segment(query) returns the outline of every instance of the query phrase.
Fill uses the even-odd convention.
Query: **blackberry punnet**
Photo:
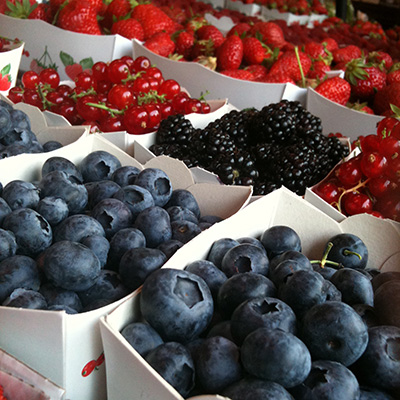
[[[195,129],[188,120],[185,124],[183,116],[172,116],[163,121],[157,134],[156,144],[149,148],[157,155],[164,154],[182,160],[188,167],[199,166],[217,174],[224,184],[253,185],[255,195],[264,195],[284,185],[299,195],[303,195],[307,186],[311,187],[325,177],[330,171],[350,151],[335,137],[327,137],[322,134],[321,120],[302,107],[298,101],[283,100],[268,105],[259,110],[254,109],[234,110],[211,122],[203,129]]]

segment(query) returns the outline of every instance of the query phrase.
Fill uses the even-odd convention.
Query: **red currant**
[[[23,101],[23,94],[24,90],[22,88],[15,86],[9,90],[8,97],[14,104],[16,104]]]
[[[382,139],[383,139],[389,136],[392,129],[392,128],[400,121],[395,118],[391,117],[386,117],[377,123],[377,135]]]
[[[169,102],[159,103],[159,108],[161,115],[161,119],[165,119],[169,116],[174,114],[174,110],[171,103]]]
[[[40,72],[39,76],[41,83],[46,84],[47,84],[53,89],[57,88],[60,82],[60,77],[58,73],[55,69],[50,68],[46,68]]]
[[[378,177],[372,178],[368,183],[367,187],[371,194],[376,197],[381,197],[387,193],[391,190],[392,190],[392,182],[388,177],[384,176],[380,176]]]
[[[141,77],[138,77],[133,83],[132,88],[134,92],[141,93],[148,93],[150,90],[150,85],[149,81],[145,78]]]
[[[43,110],[43,103],[41,98],[40,97],[38,92],[34,89],[25,89],[23,95],[23,102],[24,102],[30,105],[38,107],[39,109]]]
[[[108,68],[106,63],[99,61],[101,62],[96,62],[92,67],[92,72],[93,78],[97,81],[104,81],[108,79],[107,68]]]
[[[147,127],[147,131],[149,132],[153,131],[157,129],[161,121],[161,114],[157,105],[153,104],[145,104],[144,107],[148,114],[149,121]]]
[[[335,183],[331,181],[324,181],[326,182],[322,182],[315,187],[313,191],[320,197],[325,201],[330,204],[337,203],[339,199],[340,193],[340,191],[336,183]]]
[[[148,128],[148,121],[149,117],[147,112],[145,108],[141,106],[132,106],[125,111],[123,119],[123,122],[128,133],[131,134],[142,134],[146,132]]]
[[[190,99],[184,103],[184,112],[185,114],[196,113],[201,113],[202,108],[202,104],[200,100],[194,99]]]
[[[173,108],[177,114],[178,113],[184,114],[184,109],[186,101],[190,100],[188,94],[184,92],[180,92],[171,100]]]
[[[381,198],[379,198],[374,208],[384,216],[384,217],[392,219],[396,221],[400,221],[400,194],[395,194],[391,193]]]
[[[93,76],[88,73],[88,72],[85,71],[78,74],[75,79],[76,88],[79,88],[85,90],[85,91],[89,89],[94,86],[94,82]]]
[[[146,70],[144,76],[147,78],[154,78],[161,84],[163,81],[164,80],[163,75],[160,69],[156,67],[152,66],[147,69]]]
[[[89,105],[86,103],[94,103],[94,104],[98,103],[98,98],[93,95],[88,95],[78,99],[76,103],[76,109],[81,118],[85,120],[90,120],[97,121],[104,117],[103,110],[94,106]]]
[[[111,62],[108,67],[108,80],[109,80],[113,83],[122,83],[122,81],[128,78],[130,74],[130,72],[129,67],[127,63],[118,59],[111,61]]]
[[[35,72],[31,70],[29,71],[27,71],[22,75],[21,82],[24,88],[29,89],[35,89],[38,84],[40,83],[40,79],[38,74]]]
[[[349,188],[356,185],[362,179],[363,175],[360,166],[360,162],[358,157],[356,157],[344,162],[338,166],[335,172],[336,176],[344,187]]]
[[[388,136],[390,137],[386,138],[380,142],[379,151],[380,153],[388,159],[393,159],[399,156],[400,154],[400,140],[393,136]]]
[[[134,74],[135,72],[135,67],[133,58],[129,56],[124,56],[120,58],[120,60],[126,63],[128,67],[130,72]]]
[[[373,204],[370,198],[365,194],[357,192],[350,192],[344,196],[344,206],[345,212],[349,215],[354,215],[373,211]]]
[[[113,106],[118,108],[120,110],[137,103],[136,97],[128,87],[122,84],[117,84],[112,87],[108,93],[107,98],[108,102]]]
[[[211,112],[211,108],[209,104],[205,102],[202,102],[202,111],[201,109],[202,114],[207,114]]]
[[[123,124],[123,118],[122,116],[118,116],[112,117],[113,116],[108,116],[108,117],[102,120],[100,124],[100,130],[103,132],[111,132],[124,131],[125,129],[124,125]]]
[[[134,68],[136,72],[143,71],[144,71],[150,67],[151,66],[151,62],[150,61],[147,57],[143,56],[138,56],[134,61]]]
[[[73,93],[73,89],[69,86],[65,84],[62,84],[57,87],[56,92],[60,94],[62,96],[66,98],[67,97]]]
[[[387,176],[395,182],[398,182],[400,179],[400,157],[396,157],[398,158],[391,159],[389,160],[388,165],[388,166],[385,172],[386,176]]]
[[[181,89],[181,88],[178,82],[174,80],[170,79],[164,81],[161,85],[159,90],[159,94],[164,94],[166,99],[170,100],[180,93]]]
[[[360,165],[362,171],[365,176],[369,178],[374,178],[382,175],[387,167],[388,163],[386,157],[381,154],[377,152],[370,152],[366,153],[363,153],[361,158]]]
[[[378,151],[380,142],[380,138],[376,135],[375,134],[371,134],[366,136],[361,139],[360,138],[360,143],[362,151],[365,152]]]

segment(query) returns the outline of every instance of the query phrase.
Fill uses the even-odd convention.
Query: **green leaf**
[[[4,67],[3,68],[0,72],[1,75],[4,76],[10,73],[11,69],[11,64],[9,64]]]
[[[393,104],[390,104],[390,107],[392,111],[393,111],[396,116],[396,117],[400,117],[400,108]]]
[[[73,57],[66,53],[62,51],[60,53],[60,58],[64,66],[71,65],[73,65],[75,62],[73,58]]]
[[[92,68],[93,64],[93,59],[90,57],[88,58],[83,59],[78,63],[82,66],[83,70]]]

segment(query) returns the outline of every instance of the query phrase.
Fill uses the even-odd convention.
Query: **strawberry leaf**
[[[73,57],[66,53],[62,51],[61,51],[59,56],[64,66],[71,65],[75,63]]]
[[[0,73],[3,77],[4,76],[10,73],[11,68],[11,64],[9,64],[7,65],[1,69]]]
[[[87,69],[91,69],[94,63],[93,64],[93,59],[90,57],[88,58],[83,59],[78,63],[82,66],[83,70]]]

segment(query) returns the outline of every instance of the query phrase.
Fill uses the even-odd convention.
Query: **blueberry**
[[[170,341],[189,342],[200,335],[210,323],[214,311],[212,296],[208,287],[204,280],[196,275],[187,271],[178,270],[167,268],[162,268],[152,273],[145,281],[142,288],[140,302],[140,308],[143,316],[157,331],[165,341]]]
[[[200,345],[198,351],[198,356],[194,359],[196,376],[205,393],[218,393],[226,387],[242,378],[243,373],[241,365],[239,361],[240,357],[240,350],[238,346],[227,338],[219,336],[214,336],[205,339]]]
[[[99,151],[94,151],[87,155],[81,162],[79,166],[79,169],[83,177],[84,182],[99,181],[107,179],[110,180],[115,170],[121,167],[121,164],[117,157],[106,151],[98,150]]]
[[[214,265],[211,261],[205,260],[198,260],[190,263],[186,265],[185,270],[193,273],[199,276],[204,279],[210,289],[214,300],[216,300],[218,295],[219,290],[221,286],[227,279],[226,275]]]
[[[229,318],[237,307],[243,302],[250,299],[258,297],[274,297],[276,294],[276,288],[272,281],[263,275],[248,272],[234,275],[221,285],[218,295],[217,302],[219,311],[226,317]]]
[[[359,384],[354,374],[347,368],[338,362],[326,360],[317,360],[312,363],[311,370],[305,381],[291,390],[296,400],[318,400],[322,399],[327,400],[359,400],[360,392]]]
[[[4,218],[3,223],[3,229],[12,231],[14,233],[18,247],[17,253],[34,257],[51,245],[53,236],[52,229],[50,225],[40,214],[33,210],[28,208],[21,208],[13,211]]]
[[[43,269],[48,281],[54,285],[68,290],[81,291],[88,289],[93,286],[100,275],[101,268],[99,260],[93,252],[88,248],[80,243],[64,240],[55,243],[43,252]]]
[[[207,256],[207,259],[212,262],[219,268],[221,267],[221,263],[224,256],[228,250],[235,246],[239,245],[239,242],[233,239],[229,238],[223,238],[218,240],[213,243]]]
[[[20,180],[14,180],[5,185],[2,195],[3,199],[7,202],[11,209],[14,210],[20,208],[30,208],[35,209],[40,199],[39,195],[39,191],[37,187],[31,183]]]
[[[15,236],[11,231],[8,231],[0,228],[0,261],[2,261],[7,258],[15,255],[17,250],[17,244]]]
[[[46,174],[39,182],[39,187],[42,198],[50,196],[60,197],[67,203],[70,214],[76,214],[82,212],[88,204],[88,193],[85,186],[76,181],[74,177],[69,175],[63,171],[53,171]]]
[[[140,169],[134,166],[121,166],[114,171],[111,177],[112,180],[122,187],[130,185],[134,185],[136,178],[140,171]]]
[[[31,125],[29,117],[24,111],[17,109],[12,108],[14,109],[10,110],[9,110],[12,122],[12,127],[18,129],[31,129]]]
[[[313,263],[312,266],[313,266],[313,270],[317,272],[323,276],[324,278],[329,280],[337,270],[337,269],[334,268],[330,266],[324,265],[323,268],[317,263]]]
[[[204,215],[199,218],[199,225],[202,224],[209,224],[210,226],[214,225],[214,224],[222,221],[223,219],[222,217],[215,215]]]
[[[99,275],[93,286],[92,286],[85,290],[77,292],[83,306],[84,308],[95,301],[105,299],[108,301],[113,302],[118,300],[124,297],[130,293],[129,289],[122,283],[120,278],[118,274],[114,271],[106,270],[102,270]]]
[[[299,270],[288,276],[286,281],[279,289],[279,298],[291,306],[297,317],[301,319],[308,310],[315,305],[318,304],[324,303],[325,301],[336,300],[337,296],[332,299],[330,290],[329,281],[325,280],[320,274],[312,270]],[[341,297],[339,292],[339,301]]]
[[[379,287],[375,292],[374,303],[374,307],[376,311],[380,324],[381,325],[392,325],[400,327],[400,305],[399,301],[400,293],[400,280],[396,279],[392,279],[394,280],[387,281],[381,285]]]
[[[362,385],[361,387],[360,385],[360,396],[359,400],[394,400],[394,398],[387,393],[381,390],[374,388]]]
[[[370,279],[362,273],[352,268],[342,268],[334,273],[330,279],[330,280],[342,294],[342,301],[350,305],[359,304],[365,304],[373,306],[374,302],[374,293]]]
[[[15,288],[23,288],[35,290],[39,289],[41,280],[38,267],[35,260],[27,256],[21,255],[16,255],[7,258],[0,262],[0,302],[3,302],[12,292]]]
[[[0,108],[0,139],[3,139],[8,133],[12,128],[12,122],[10,112],[12,110],[10,110],[5,107],[1,105]]]
[[[42,284],[39,291],[44,297],[49,307],[54,306],[60,306],[69,308],[73,309],[77,312],[80,312],[82,309],[82,303],[78,295],[75,291],[68,290],[57,287],[48,282]]]
[[[102,200],[113,197],[116,192],[122,188],[116,183],[110,180],[103,180],[101,181],[95,182],[92,188],[88,197],[88,202],[89,208],[93,208],[96,205]]]
[[[245,243],[255,245],[255,246],[260,248],[267,255],[266,249],[260,241],[259,239],[253,237],[247,236],[249,237],[242,237],[237,239],[240,245],[241,244]]]
[[[233,342],[235,342],[234,338],[232,337],[231,328],[231,321],[229,320],[224,320],[218,322],[214,324],[211,323],[209,329],[207,333],[207,337],[220,336],[224,337],[228,339]]]
[[[63,311],[68,314],[72,315],[74,314],[78,314],[78,311],[68,306],[64,305],[51,305],[53,306],[48,306],[47,310],[52,311]]]
[[[39,153],[43,153],[44,151],[44,149],[42,145],[36,140],[32,140],[31,144],[29,145],[28,152],[34,154]]]
[[[160,268],[165,263],[167,259],[164,253],[160,250],[152,248],[146,248],[141,247],[129,249],[125,252],[120,261],[119,268],[119,272],[121,279],[126,287],[133,291],[143,284],[145,280],[151,273]]]
[[[54,196],[49,196],[41,199],[37,204],[36,211],[44,217],[49,223],[53,227],[55,226],[68,217],[69,213],[69,209],[67,204],[62,198]]]
[[[141,322],[132,322],[127,325],[121,330],[121,334],[136,351],[143,357],[150,351],[154,349],[163,343],[162,339],[159,335],[149,324]]]
[[[162,378],[178,391],[182,397],[186,397],[190,393],[194,386],[195,376],[194,364],[191,355],[184,345],[174,342],[168,342],[160,345],[148,353],[145,358],[152,368],[160,374]]]
[[[11,213],[12,210],[5,200],[1,197],[0,198],[0,226],[2,226],[3,221],[6,216]]]
[[[400,328],[394,326],[383,325],[374,327],[368,329],[369,337],[368,344],[364,352],[354,366],[357,377],[363,382],[379,389],[386,390],[398,390],[400,386]]]
[[[142,231],[146,239],[147,247],[154,248],[158,246],[161,243],[172,238],[172,232],[169,215],[166,210],[162,208],[157,206],[147,208],[138,214],[134,223],[134,227]]]
[[[301,260],[296,260],[286,259],[282,261],[272,269],[270,270],[269,275],[270,279],[274,282],[274,284],[278,287],[286,282],[288,278],[296,272],[301,271],[308,271],[311,275],[314,271],[311,263],[309,262],[307,263]],[[321,276],[322,280],[324,278]]]
[[[150,192],[146,189],[136,185],[129,185],[123,187],[113,195],[113,197],[124,202],[128,206],[131,211],[134,220],[140,212],[146,209],[155,205],[154,199]]]
[[[290,333],[279,329],[259,328],[248,335],[243,343],[241,347],[241,358],[244,368],[251,376],[275,382],[286,388],[290,388],[298,385],[306,379],[311,369],[311,358],[310,353],[305,344],[297,337]]]
[[[251,377],[246,377],[225,388],[221,393],[224,396],[228,397],[232,400],[293,400],[293,398],[289,392],[282,386],[277,383],[263,380]]]
[[[2,159],[22,154],[27,153],[28,153],[28,148],[26,145],[19,143],[13,143],[13,144],[2,147],[1,146],[0,155],[0,159]]]
[[[268,256],[270,259],[287,251],[293,250],[296,251],[301,252],[301,242],[300,238],[296,232],[291,228],[287,226],[281,225],[277,225],[269,228],[262,233],[260,240],[267,251]]]
[[[274,257],[270,260],[270,271],[271,271],[284,260],[293,260],[302,265],[303,265],[303,269],[309,269],[310,260],[304,254],[299,251],[292,250],[288,250]]]
[[[119,230],[113,235],[110,241],[110,248],[108,261],[110,265],[113,269],[118,269],[119,264],[120,260],[126,251],[130,249],[141,247],[146,247],[146,239],[143,233],[138,229],[132,227]]]
[[[3,306],[19,308],[32,309],[47,309],[47,303],[43,295],[38,292],[34,290],[21,288],[16,288],[10,295],[6,300],[4,300],[2,304]]]
[[[167,257],[168,260],[177,250],[183,246],[183,243],[178,240],[171,239],[163,242],[158,245],[157,248],[163,252]]]
[[[167,210],[167,211],[170,216],[170,218],[171,222],[176,221],[180,221],[184,220],[189,221],[197,225],[199,223],[198,219],[193,212],[186,208],[179,206],[171,206],[165,209]]]
[[[88,215],[82,214],[77,214],[68,217],[55,227],[54,232],[54,241],[58,241],[67,240],[71,241],[80,242],[84,238],[88,236],[98,235],[105,237],[105,233],[104,229],[100,223],[94,218]]]
[[[28,153],[31,146],[34,141],[36,141],[36,135],[32,132],[30,128],[12,128],[8,133],[8,134],[1,139],[3,145],[7,146],[19,144],[25,146]]]
[[[279,299],[270,297],[257,297],[246,301],[240,304],[233,313],[231,319],[231,333],[237,344],[242,344],[247,335],[259,328],[277,329],[278,328],[284,331],[296,334],[297,330],[297,323],[296,316],[291,307]]]
[[[365,304],[355,304],[351,306],[360,316],[369,329],[370,328],[374,326],[380,325],[378,316],[376,311],[375,308],[369,305]]]
[[[173,189],[170,199],[166,205],[166,209],[173,206],[177,206],[185,208],[190,210],[196,217],[198,219],[200,218],[201,214],[199,205],[194,195],[189,191],[185,189]]]
[[[343,365],[348,366],[354,363],[363,353],[367,346],[368,340],[368,328],[353,308],[345,303],[337,301],[329,301],[313,306],[304,316],[302,323],[302,331],[301,335],[302,339],[307,345],[314,359],[322,359],[341,362]]]
[[[102,226],[105,232],[107,238],[111,238],[115,233],[122,229],[130,227],[132,224],[132,214],[129,208],[126,204],[119,200],[114,198],[109,198],[100,201],[91,211],[91,216],[97,220]]]
[[[228,250],[224,256],[221,263],[221,270],[225,273],[228,278],[236,274],[247,272],[257,273],[265,276],[268,274],[269,266],[269,259],[261,249],[251,244],[244,243],[236,246]]]
[[[54,140],[48,140],[50,141],[46,141],[43,145],[43,152],[48,152],[53,151],[59,149],[63,147],[62,143],[59,142]]]
[[[173,221],[170,223],[172,234],[172,239],[177,240],[185,244],[201,233],[201,230],[197,224],[189,221],[183,220],[178,221]]]
[[[81,239],[80,243],[81,243],[93,251],[94,254],[96,255],[100,262],[100,265],[103,269],[106,265],[110,248],[110,243],[104,236],[98,235],[90,235],[92,236],[87,236]]]
[[[360,268],[364,269],[366,267],[368,260],[368,250],[364,242],[358,236],[347,233],[342,233],[330,238],[324,251],[326,252],[328,246],[332,246],[328,254],[328,260],[338,263],[347,268]]]
[[[146,189],[150,192],[154,199],[155,205],[162,207],[167,204],[171,197],[172,193],[172,184],[169,177],[165,172],[160,169],[156,168],[146,168],[139,173],[135,180],[135,184],[142,187]]]

